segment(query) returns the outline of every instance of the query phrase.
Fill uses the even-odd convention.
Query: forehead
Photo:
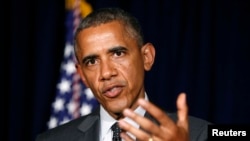
[[[82,50],[89,49],[93,49],[105,47],[120,46],[128,46],[128,44],[130,44],[135,43],[135,39],[129,38],[128,33],[125,28],[121,23],[117,21],[113,21],[108,23],[102,24],[98,26],[92,27],[90,27],[79,32],[76,39],[77,45]]]

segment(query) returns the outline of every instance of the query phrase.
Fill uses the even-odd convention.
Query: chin
[[[110,105],[110,108],[108,108],[112,111],[114,112],[112,113],[122,113],[125,108],[129,108],[128,107],[126,103],[124,103],[120,102],[122,103],[117,103]]]

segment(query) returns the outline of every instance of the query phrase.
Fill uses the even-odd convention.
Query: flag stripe
[[[56,87],[56,95],[55,100],[52,104],[51,116],[48,122],[48,128],[50,129],[67,122],[71,120],[87,114],[91,112],[98,104],[92,93],[82,82],[80,77],[77,73],[75,67],[76,59],[74,54],[73,41],[73,37],[74,33],[82,18],[85,18],[81,15],[86,15],[86,13],[90,13],[90,6],[85,1],[77,0],[66,0],[66,22],[65,20],[66,28],[66,40],[64,52],[64,57],[61,64],[60,73],[60,77]],[[85,7],[87,10],[80,9]]]

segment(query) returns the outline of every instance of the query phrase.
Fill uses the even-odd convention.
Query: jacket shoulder
[[[208,125],[212,124],[212,123],[203,119],[192,116],[189,115],[189,129],[190,141],[206,141],[208,137]],[[175,113],[168,113],[169,116],[175,121],[177,121],[177,114]]]
[[[94,118],[92,117],[97,115],[95,113],[91,113],[91,114],[86,115],[70,121],[64,124],[58,126],[54,128],[48,130],[44,132],[39,134],[36,139],[36,141],[56,141],[54,140],[67,141],[72,140],[72,137],[77,137],[82,135],[83,133],[79,130],[79,126],[85,121]]]

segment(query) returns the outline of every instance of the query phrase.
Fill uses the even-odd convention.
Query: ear
[[[76,68],[78,74],[80,75],[81,79],[85,85],[86,87],[90,87],[89,86],[82,71],[81,66],[80,64],[75,64],[75,68]]]
[[[141,52],[143,57],[144,65],[144,69],[147,71],[149,71],[151,68],[154,62],[155,56],[155,49],[153,45],[154,44],[148,43],[147,43],[141,48]]]

